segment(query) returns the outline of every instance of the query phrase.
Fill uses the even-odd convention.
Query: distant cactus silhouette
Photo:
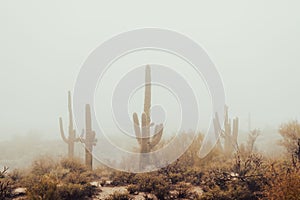
[[[215,113],[215,118],[214,116],[213,122],[215,134],[216,140],[216,144],[215,146],[216,150],[221,151],[223,151],[223,146],[222,148],[221,140],[220,136],[222,135],[222,129],[220,125],[219,118],[217,113]]]
[[[81,137],[80,141],[85,144],[85,163],[88,169],[92,170],[93,160],[92,152],[93,150],[93,146],[95,146],[97,141],[96,137],[95,139],[96,133],[92,129],[91,111],[90,106],[89,104],[86,104],[86,109],[85,107],[86,113],[86,127],[85,131],[83,129],[83,133]],[[85,138],[83,138],[83,137],[84,131],[85,133]]]
[[[231,121],[228,116],[228,108],[229,107],[225,106],[225,110],[224,129],[224,150],[226,155],[231,155],[233,151],[234,151],[238,144],[237,142],[238,132],[239,121],[238,117],[234,118],[231,127]]]
[[[69,118],[68,137],[65,136],[63,126],[62,118],[60,116],[59,120],[61,136],[64,142],[68,144],[68,156],[69,158],[73,158],[74,156],[74,143],[79,141],[79,138],[76,137],[76,132],[73,126],[73,119],[72,106],[71,97],[71,93],[69,90],[68,95],[68,104]]]
[[[144,111],[141,116],[141,123],[140,125],[137,113],[133,114],[134,129],[136,136],[137,140],[140,146],[140,166],[139,164],[140,169],[142,169],[146,167],[149,163],[149,156],[147,153],[151,152],[152,149],[160,142],[163,132],[163,125],[161,124],[155,126],[154,134],[150,136],[150,127],[154,125],[151,122],[150,114],[151,100],[151,70],[149,65],[147,65],[145,71],[145,84],[144,105]]]
[[[231,121],[229,118],[228,112],[228,108],[229,107],[225,106],[224,126],[224,130],[221,129],[221,126],[218,117],[217,113],[213,121],[214,123],[216,137],[218,138],[218,137],[220,133],[219,131],[221,131],[221,136],[223,136],[224,140],[224,144],[223,151],[225,155],[230,156],[233,152],[238,146],[237,137],[238,139],[238,133],[239,121],[238,117],[237,117],[232,120],[233,122],[231,127]],[[217,146],[218,148],[222,148],[220,146],[220,139],[218,139]]]

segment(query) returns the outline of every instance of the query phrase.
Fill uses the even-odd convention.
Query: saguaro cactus
[[[238,117],[237,117],[233,119],[232,128],[231,125],[231,121],[228,116],[228,108],[229,107],[225,106],[225,110],[224,127],[224,150],[226,155],[231,155],[235,148],[237,147],[238,143],[237,144],[238,131],[239,121]]]
[[[229,118],[228,112],[228,108],[229,107],[225,106],[224,126],[224,130],[222,130],[217,113],[216,112],[215,117],[213,120],[215,131],[216,136],[217,140],[217,148],[219,149],[223,149],[223,153],[224,151],[225,155],[230,156],[234,150],[238,145],[237,140],[238,136],[238,132],[239,120],[237,117],[233,119],[233,123],[232,126],[234,127],[231,127],[231,121]],[[224,139],[224,148],[221,147],[220,139],[219,137],[219,133]]]
[[[140,151],[141,155],[140,160],[140,168],[142,169],[146,167],[149,163],[149,157],[148,153],[160,142],[163,132],[163,126],[162,124],[156,125],[154,130],[154,134],[150,135],[150,127],[154,125],[151,121],[150,115],[151,99],[151,70],[149,65],[147,65],[145,71],[145,84],[144,105],[144,111],[141,116],[141,125],[140,125],[137,113],[133,113],[134,129],[137,140],[140,146]]]
[[[64,142],[68,144],[68,156],[69,158],[73,158],[74,156],[74,143],[79,141],[79,140],[76,136],[76,132],[73,126],[73,119],[72,106],[71,97],[71,93],[69,90],[68,95],[68,104],[69,118],[68,137],[65,136],[63,126],[62,118],[60,116],[59,120],[61,136]]]
[[[92,170],[93,160],[92,152],[93,150],[93,146],[95,146],[97,141],[96,137],[95,139],[96,133],[92,129],[91,111],[90,106],[89,104],[86,104],[86,109],[85,107],[86,113],[86,125],[85,134],[85,138],[81,138],[81,142],[85,144],[85,163],[88,168],[88,169]]]

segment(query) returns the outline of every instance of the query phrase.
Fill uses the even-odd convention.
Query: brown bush
[[[284,200],[299,200],[300,194],[300,169],[296,167],[294,167],[293,163],[288,163],[280,161],[281,162],[273,163],[270,172],[268,173],[269,183],[265,185],[264,190],[265,197],[262,199],[269,200],[277,199]]]
[[[48,160],[42,159],[34,162],[32,167],[28,174],[24,177],[23,182],[27,189],[27,195],[29,199],[62,200],[81,199],[85,199],[92,196],[97,191],[96,187],[90,185],[89,183],[94,175],[92,172],[88,171],[86,167],[77,160],[67,159],[63,159],[59,162],[55,162],[52,160]]]
[[[7,175],[8,168],[7,167],[3,167],[5,168],[1,171],[0,172],[0,199],[3,199],[4,200],[8,198],[12,197],[12,182]]]
[[[137,174],[134,178],[134,183],[138,186],[138,190],[141,192],[151,193],[155,195],[156,197],[160,199],[164,199],[168,197],[169,196],[169,192],[171,188],[169,183],[165,176],[157,174],[154,175],[153,173],[144,173],[142,174]]]
[[[108,200],[130,200],[132,199],[128,193],[126,193],[114,192],[114,193],[110,195],[107,199]]]
[[[231,165],[227,165],[209,170],[205,175],[203,186],[204,192],[202,198],[206,200],[215,199],[227,200],[228,199],[253,200],[258,199],[263,197],[264,185],[267,184],[267,180],[266,174],[268,170],[268,164],[263,163],[263,159],[260,155],[252,154],[244,160],[240,160],[242,159],[237,155],[234,161]]]

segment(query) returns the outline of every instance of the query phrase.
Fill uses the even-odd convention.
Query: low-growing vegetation
[[[13,171],[6,176],[4,176],[6,172],[1,173],[1,194],[1,199],[9,198],[13,198],[12,189],[18,187],[22,187],[26,188],[26,197],[23,199],[38,200],[40,199],[45,200],[55,200],[86,199],[92,197],[99,189],[89,183],[97,177],[97,176],[86,168],[79,160],[73,159],[63,159],[58,162],[49,157],[45,157],[36,160],[33,162],[31,167],[20,176],[18,171]]]
[[[34,161],[28,170],[9,170],[5,167],[0,173],[0,199],[14,199],[17,195],[15,189],[21,187],[26,189],[26,194],[21,198],[32,200],[38,199],[47,200],[92,199],[101,199],[120,200],[140,198],[149,199],[177,199],[228,200],[232,199],[241,200],[295,200],[299,199],[300,193],[300,145],[299,141],[300,135],[299,125],[296,121],[282,125],[280,132],[284,139],[278,143],[287,149],[284,157],[268,158],[257,151],[255,147],[256,140],[260,133],[258,130],[252,131],[246,143],[239,145],[235,152],[229,156],[216,147],[206,158],[200,160],[197,153],[203,137],[200,135],[183,155],[173,163],[157,171],[146,173],[134,173],[122,172],[103,167],[90,171],[81,160],[65,158],[58,161],[47,156]],[[122,188],[122,192],[114,189],[106,198],[98,197],[105,188]]]

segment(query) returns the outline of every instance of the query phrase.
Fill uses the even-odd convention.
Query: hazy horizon
[[[92,1],[92,3],[70,1],[66,2],[54,1],[49,2],[29,1],[1,1],[0,6],[1,37],[0,80],[1,95],[0,114],[1,123],[0,130],[0,140],[15,135],[24,135],[30,132],[35,132],[48,137],[60,137],[58,118],[63,117],[65,129],[68,121],[67,104],[67,91],[73,89],[78,74],[82,64],[93,50],[108,38],[122,32],[145,27],[156,27],[174,30],[190,37],[204,48],[216,66],[223,80],[226,96],[226,102],[230,109],[230,117],[238,116],[241,122],[240,127],[243,131],[248,129],[248,114],[251,113],[251,128],[266,128],[277,129],[280,124],[300,117],[300,95],[298,87],[300,83],[300,60],[298,55],[300,51],[300,14],[298,10],[300,3],[296,1],[285,2],[263,1],[234,1],[201,3],[196,1],[181,3],[170,1],[165,1],[158,4],[147,2],[133,1],[134,6],[130,6],[124,2],[108,2]],[[203,93],[205,116],[209,117],[208,97]],[[132,59],[124,60],[122,63],[132,67]],[[200,125],[200,129],[205,129],[207,125]],[[138,61],[143,62],[147,54]],[[151,53],[150,58],[158,57]]]

